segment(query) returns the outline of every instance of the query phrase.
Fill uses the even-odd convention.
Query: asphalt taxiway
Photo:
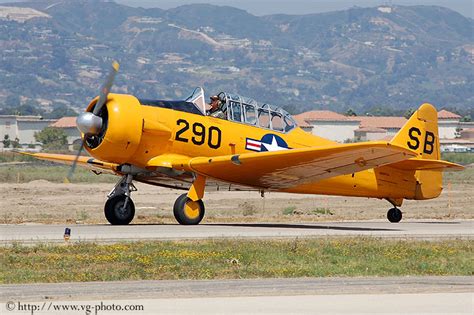
[[[470,220],[450,221],[424,221],[406,221],[395,224],[387,222],[374,221],[303,223],[299,224],[289,223],[241,223],[201,224],[197,226],[183,226],[176,224],[141,224],[124,226],[100,225],[54,225],[36,224],[0,225],[0,242],[5,245],[14,242],[29,244],[44,242],[49,243],[64,242],[63,238],[65,227],[71,228],[71,241],[110,243],[126,241],[161,240],[172,240],[228,238],[282,238],[305,237],[350,236],[361,236],[387,238],[440,239],[455,238],[474,239],[474,221]]]

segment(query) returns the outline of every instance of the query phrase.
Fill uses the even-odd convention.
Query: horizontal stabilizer
[[[420,170],[441,171],[461,171],[465,168],[461,165],[441,160],[421,159],[416,159],[415,158],[407,160],[388,165],[397,169],[406,170]]]

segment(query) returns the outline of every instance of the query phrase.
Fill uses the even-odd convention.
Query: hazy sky
[[[438,5],[450,8],[459,12],[466,16],[474,18],[474,11],[473,0],[357,0],[291,0],[293,1],[285,0],[115,0],[118,2],[132,6],[153,7],[157,7],[165,9],[176,7],[180,5],[194,3],[209,3],[219,5],[227,5],[243,9],[255,15],[262,15],[279,13],[294,14],[303,14],[329,11],[346,9],[355,5],[363,7],[370,7],[384,4],[405,5]],[[13,2],[16,0],[0,0],[0,3]]]

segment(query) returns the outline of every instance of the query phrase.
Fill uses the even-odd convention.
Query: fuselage
[[[150,160],[163,155],[173,155],[187,157],[210,157],[266,151],[324,146],[337,144],[332,141],[312,135],[297,127],[285,132],[250,125],[246,123],[226,120],[196,113],[155,106],[141,104],[137,98],[127,95],[111,94],[107,103],[108,116],[107,129],[102,143],[94,148],[85,147],[94,158],[119,164],[130,164],[144,169],[149,168]],[[416,187],[416,179],[413,172],[404,171],[388,166],[384,166],[347,175],[338,176],[312,183],[281,190],[290,193],[321,194],[399,199],[414,199]],[[252,187],[264,190],[267,187]],[[93,101],[88,109],[94,105]]]

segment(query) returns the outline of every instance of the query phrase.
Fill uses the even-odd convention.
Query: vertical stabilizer
[[[392,140],[391,143],[408,148],[417,153],[416,159],[440,160],[440,149],[438,133],[438,127],[437,110],[433,105],[425,103],[411,116],[407,122],[395,136]],[[417,182],[415,196],[416,200],[428,199],[438,197],[442,190],[442,172],[438,171],[420,170],[414,170]]]
[[[425,159],[440,160],[440,152],[438,132],[438,126],[437,111],[435,107],[430,104],[425,103],[410,117],[408,121],[395,136],[390,143],[409,148],[417,153],[419,159]]]

